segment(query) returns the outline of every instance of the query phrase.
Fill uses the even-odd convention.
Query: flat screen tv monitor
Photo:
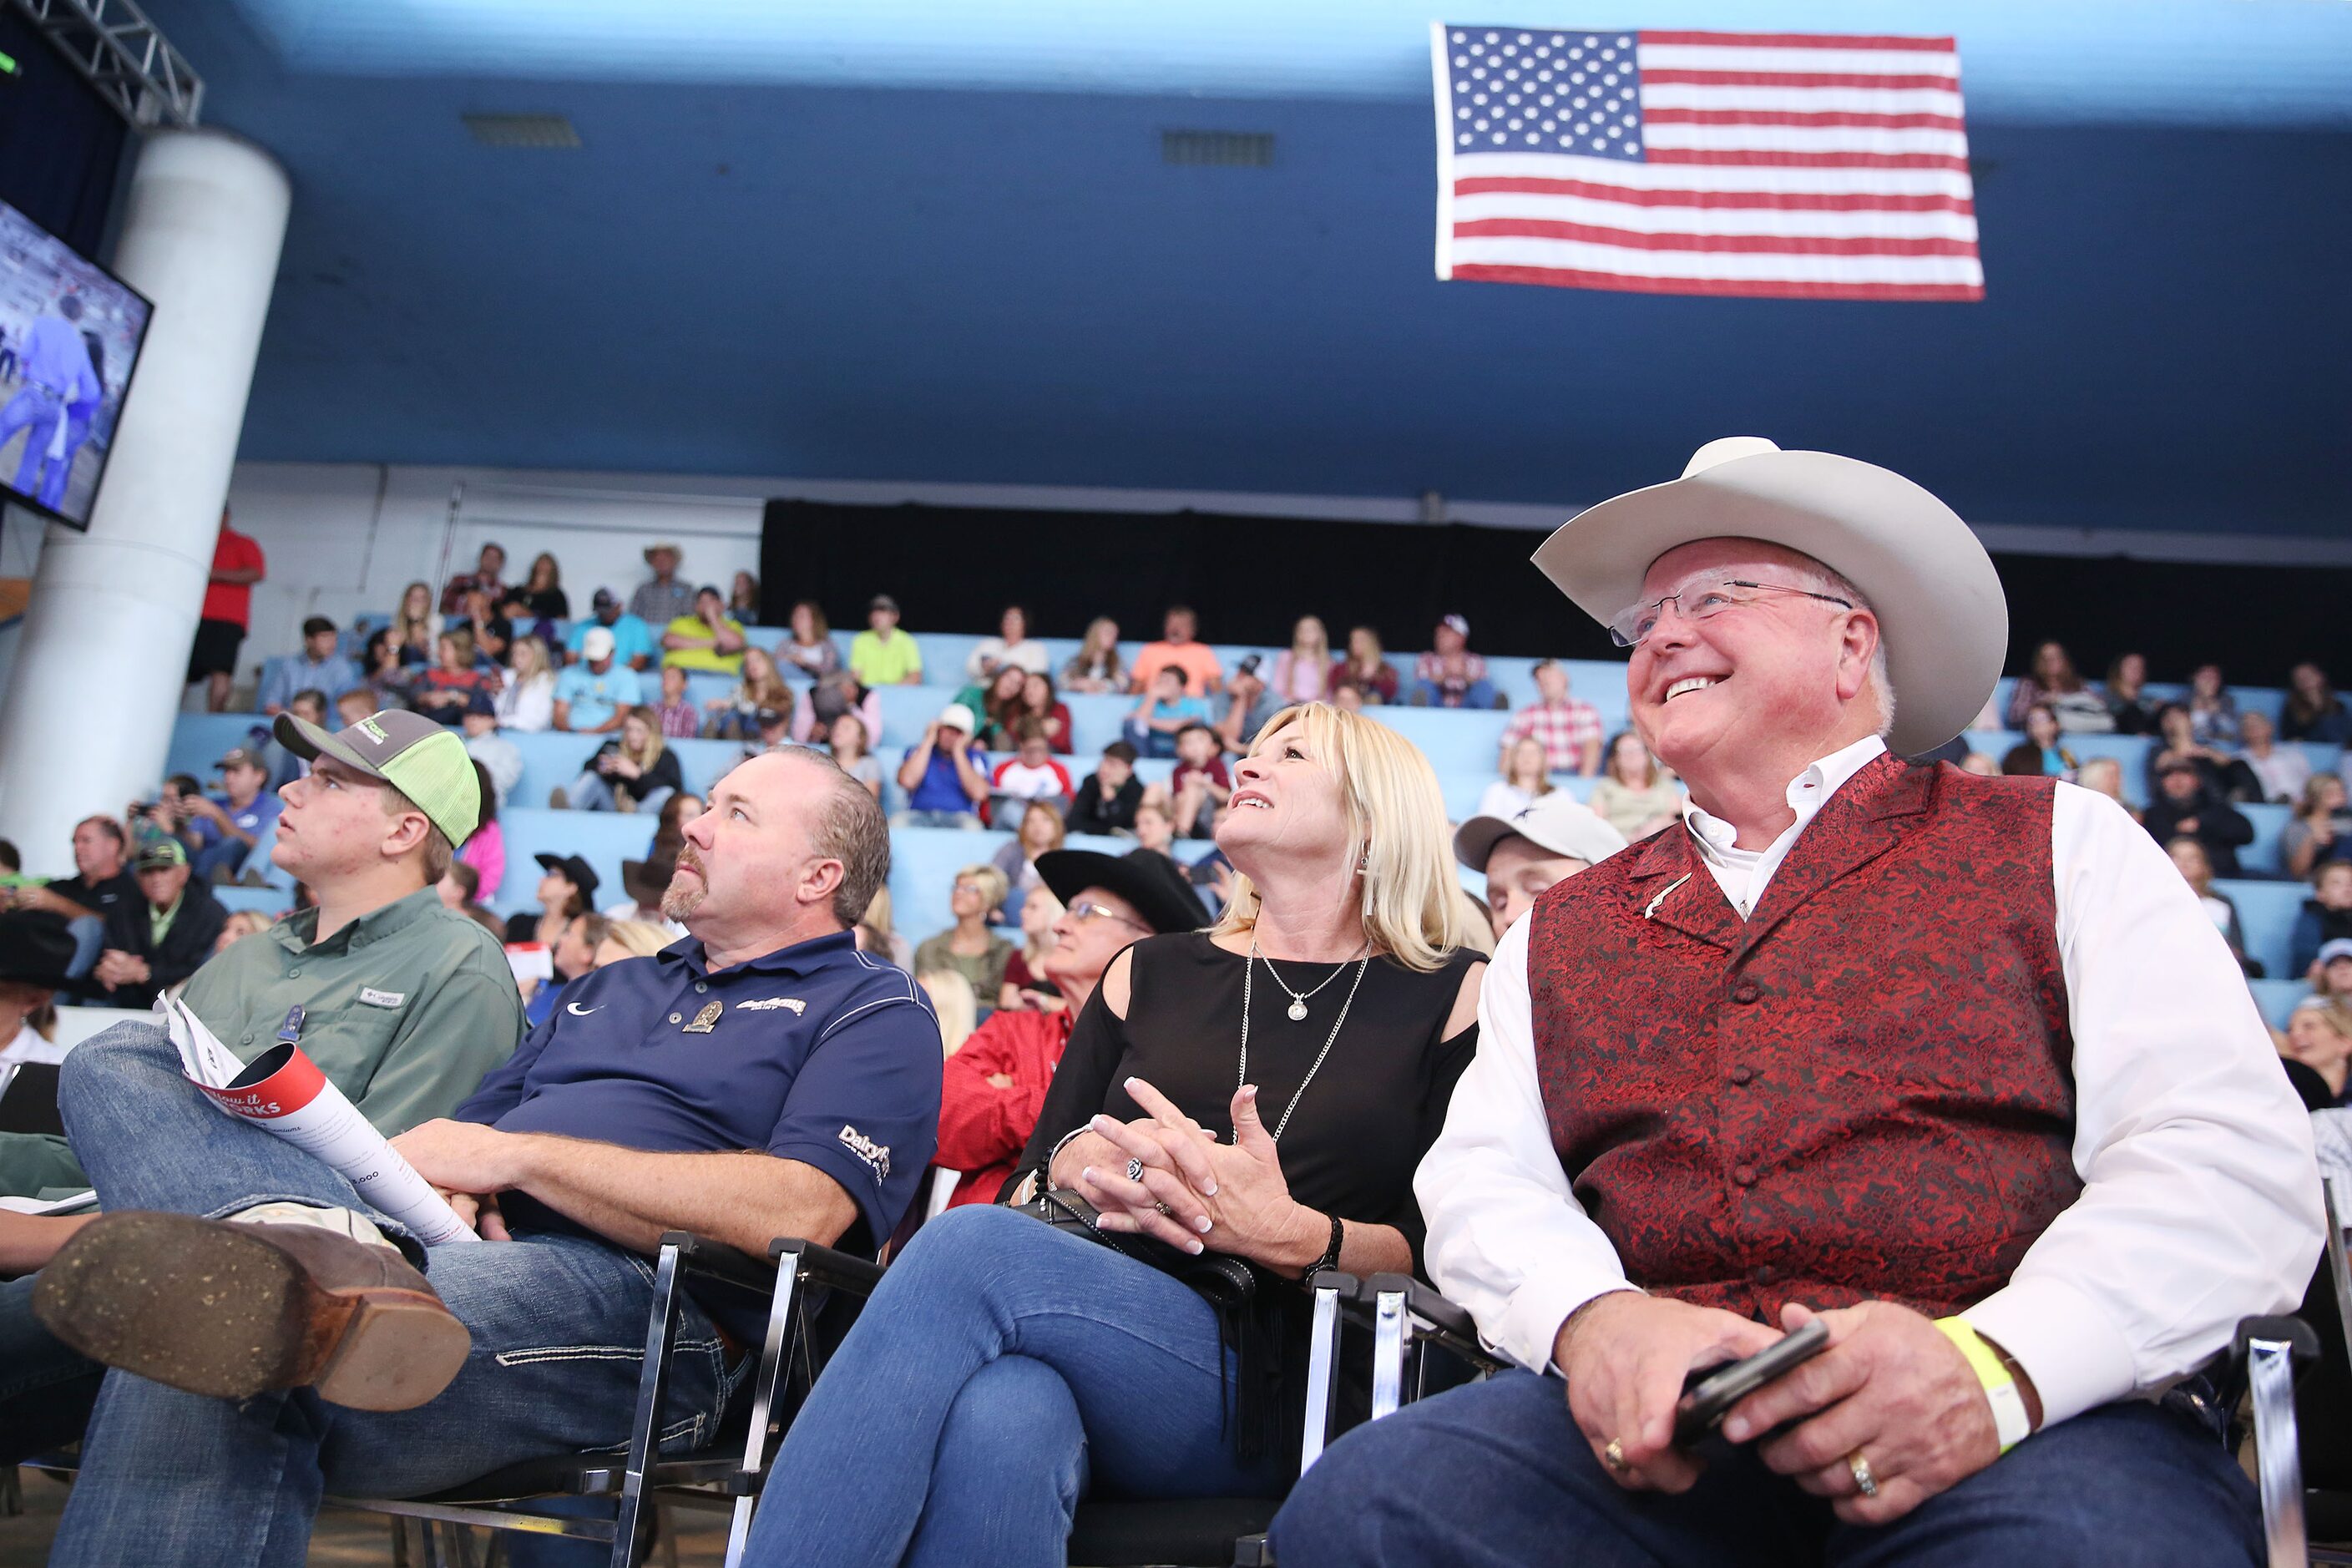
[[[152,311],[151,301],[8,205],[0,202],[0,492],[73,527],[86,528]]]

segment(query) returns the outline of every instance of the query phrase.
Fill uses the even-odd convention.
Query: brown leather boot
[[[460,1372],[470,1346],[470,1333],[398,1252],[311,1226],[216,1221],[172,1213],[128,1211],[102,1215],[70,1238],[40,1273],[32,1303],[36,1317],[65,1343],[94,1360],[196,1394],[243,1399],[268,1390],[310,1385],[332,1404],[387,1412],[415,1407],[436,1396]]]

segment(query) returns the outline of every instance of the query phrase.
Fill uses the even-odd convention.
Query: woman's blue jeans
[[[1141,1499],[1279,1494],[1289,1474],[1282,1455],[1248,1466],[1234,1458],[1225,1411],[1233,1371],[1212,1309],[1188,1288],[1146,1265],[1005,1208],[976,1205],[951,1209],[925,1226],[887,1274],[783,1439],[751,1531],[746,1563],[768,1568],[814,1562],[835,1568],[988,1564],[988,1568],[1061,1568],[1076,1501],[1090,1490]]]

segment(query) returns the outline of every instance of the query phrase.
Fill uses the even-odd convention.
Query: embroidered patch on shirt
[[[839,1140],[848,1150],[871,1166],[882,1179],[887,1180],[890,1173],[890,1151],[888,1146],[877,1143],[858,1131],[852,1125],[845,1124],[838,1135]]]
[[[397,1008],[403,1005],[405,1000],[405,993],[390,992],[362,987],[358,994],[358,1001],[363,1005],[384,1008]]]
[[[803,999],[787,997],[772,997],[737,1004],[739,1011],[758,1011],[788,1008],[797,1016],[803,1015],[806,1004]]]
[[[722,1004],[715,1000],[709,1003],[699,1011],[692,1021],[684,1026],[683,1032],[712,1033],[722,1014]]]

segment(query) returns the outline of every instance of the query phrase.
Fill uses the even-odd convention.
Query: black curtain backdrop
[[[22,74],[0,80],[0,198],[87,256],[98,257],[129,130],[125,122],[13,5],[0,6],[0,49],[16,58]]]
[[[1322,616],[1337,646],[1354,624],[1372,625],[1392,654],[1423,650],[1439,616],[1458,611],[1471,621],[1473,648],[1492,654],[1608,659],[1621,657],[1605,633],[1570,605],[1528,562],[1542,534],[1514,529],[1409,525],[1199,513],[1150,514],[916,506],[874,507],[775,500],[765,506],[761,566],[763,615],[781,625],[796,599],[817,599],[836,626],[863,626],[866,603],[877,592],[894,595],[909,631],[992,632],[1005,604],[1024,605],[1034,635],[1076,637],[1095,615],[1110,615],[1131,639],[1157,637],[1163,608],[1181,602],[1198,610],[1203,640],[1285,647],[1298,615]],[[2123,650],[2145,652],[2155,680],[2182,680],[2196,664],[2217,659],[2238,684],[2281,685],[2294,662],[2315,658],[2352,687],[2345,606],[2352,604],[2352,569],[2187,564],[2117,559],[2002,554],[1995,557],[2011,607],[2011,673],[2022,672],[2041,639],[2056,637],[2094,679]]]

